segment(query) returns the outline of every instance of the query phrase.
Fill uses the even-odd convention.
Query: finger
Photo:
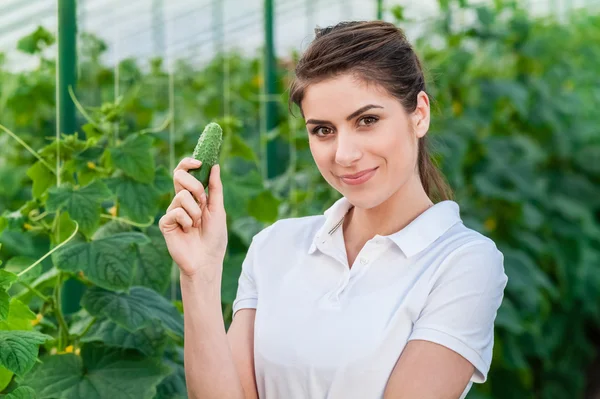
[[[170,231],[179,226],[185,233],[189,232],[192,227],[193,222],[191,218],[183,208],[175,208],[164,215],[160,220],[159,225],[162,231]]]
[[[221,181],[220,166],[219,164],[216,164],[211,168],[208,186],[209,193],[208,202],[208,207],[211,212],[213,212],[220,209],[224,209],[223,186]]]
[[[173,171],[174,175],[178,170],[182,170],[186,171],[200,167],[201,163],[201,161],[194,159],[196,158],[188,157],[184,157],[179,163]]]
[[[187,172],[190,170],[198,168],[201,166],[202,162],[190,157],[186,157],[181,160],[177,166],[173,171],[175,192],[181,191],[181,186],[176,180],[175,182],[175,177],[180,171]]]
[[[193,227],[198,227],[201,220],[202,211],[200,207],[193,197],[191,193],[187,190],[183,190],[176,194],[176,195],[172,202],[167,211],[168,212],[176,208],[183,208],[191,218],[193,222]]]
[[[196,200],[200,203],[202,208],[206,202],[206,196],[205,189],[200,181],[186,171],[182,170],[178,170],[174,176],[175,188],[176,194],[183,190],[186,190],[192,193]]]

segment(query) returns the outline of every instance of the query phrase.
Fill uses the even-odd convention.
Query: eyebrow
[[[383,109],[384,107],[378,105],[370,104],[366,105],[355,111],[346,118],[347,121],[349,121],[368,110],[374,108],[381,108]],[[330,121],[313,119],[306,120],[306,124],[326,124],[331,123]]]

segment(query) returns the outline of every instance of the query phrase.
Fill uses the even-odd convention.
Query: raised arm
[[[200,163],[191,158],[186,158],[180,162],[174,172],[175,197],[159,224],[171,256],[182,272],[180,281],[184,311],[184,357],[186,382],[190,399],[243,399],[256,397],[253,378],[253,371],[248,369],[254,362],[250,358],[254,319],[253,313],[238,314],[227,335],[225,329],[221,306],[221,287],[223,264],[227,243],[226,216],[223,203],[223,191],[218,164],[211,169],[207,197],[201,183],[187,171],[199,167]]]

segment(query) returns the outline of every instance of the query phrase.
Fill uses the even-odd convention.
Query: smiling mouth
[[[359,185],[364,183],[371,179],[371,177],[375,174],[378,169],[378,167],[371,169],[361,172],[353,177],[349,177],[339,176],[340,180],[344,183],[348,185]]]
[[[378,168],[372,168],[370,169],[364,170],[360,172],[353,175],[343,175],[339,176],[340,178],[347,179],[357,179],[373,171]]]

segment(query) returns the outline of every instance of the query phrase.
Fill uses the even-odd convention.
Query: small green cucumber
[[[218,163],[220,158],[223,135],[222,129],[219,124],[212,122],[205,126],[205,128],[198,140],[193,153],[193,158],[202,162],[201,168],[191,170],[188,172],[200,181],[205,189],[208,187],[208,184],[210,173],[212,166]]]

